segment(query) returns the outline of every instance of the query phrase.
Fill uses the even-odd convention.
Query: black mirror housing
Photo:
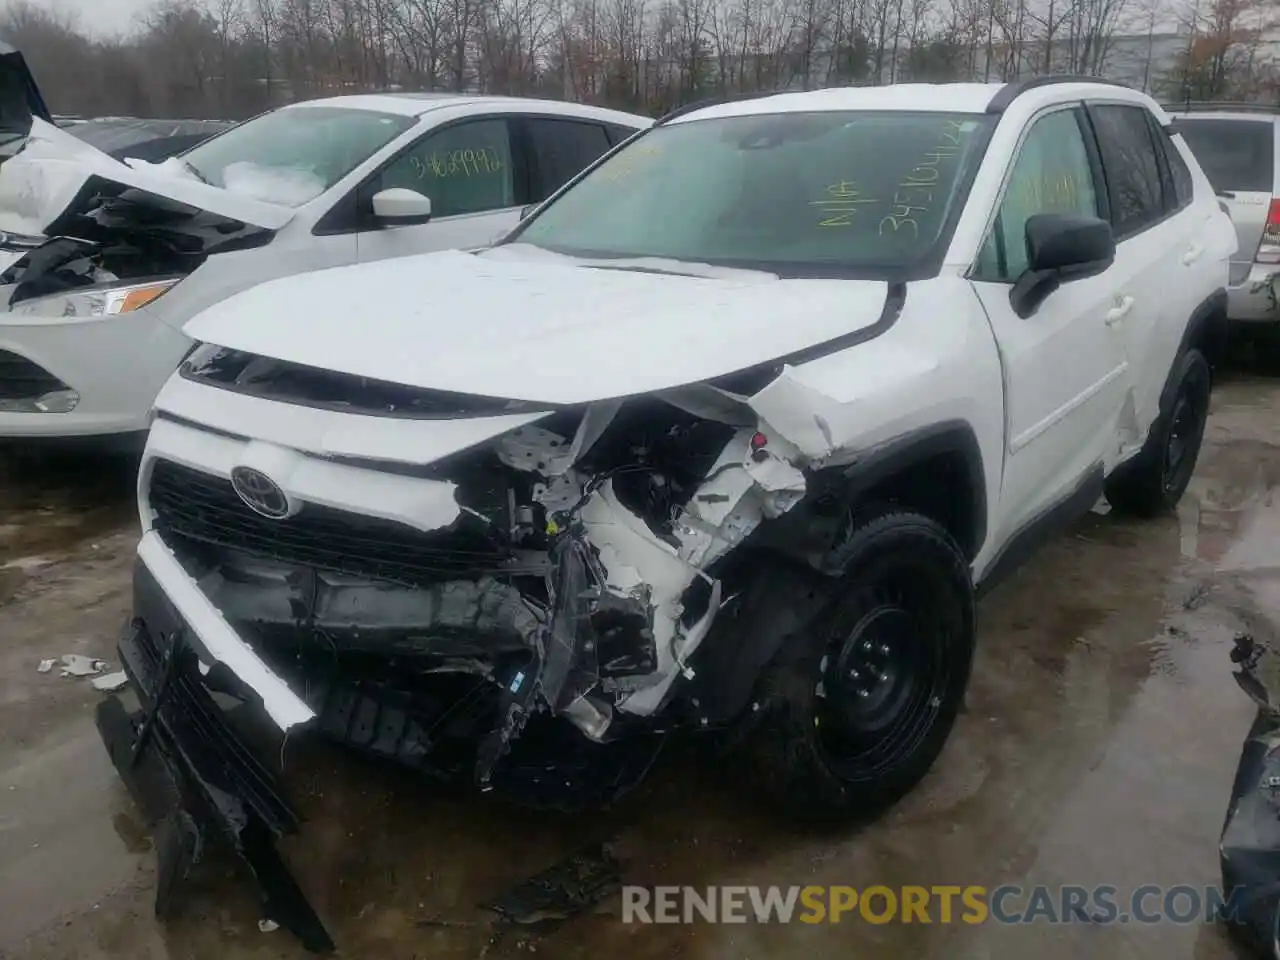
[[[1034,313],[1041,303],[1063,283],[1103,274],[1112,265],[1115,257],[1115,240],[1110,224],[1098,217],[1075,214],[1046,213],[1029,216],[1025,228],[1025,240],[1029,266],[1010,291],[1010,302],[1017,315],[1025,319]]]
[[[1096,217],[1080,215],[1056,214],[1037,214],[1028,218],[1025,229],[1025,239],[1030,269],[1038,271],[1057,271],[1064,280],[1101,273],[1111,265],[1115,256],[1115,242],[1110,224]]]

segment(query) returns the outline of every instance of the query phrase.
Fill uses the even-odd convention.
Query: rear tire
[[[744,744],[755,780],[786,813],[804,821],[870,817],[894,803],[918,783],[941,752],[959,710],[969,678],[975,638],[974,597],[968,562],[950,535],[935,521],[919,514],[882,509],[854,521],[832,555],[833,565],[844,572],[843,585],[805,632],[789,638],[760,676],[752,725]]]
[[[1176,385],[1172,402],[1154,423],[1146,443],[1138,455],[1118,468],[1107,480],[1105,490],[1108,502],[1118,512],[1140,517],[1153,517],[1173,510],[1185,492],[1195,468],[1207,421],[1212,375],[1207,359],[1198,349],[1187,350],[1179,359],[1174,376]]]

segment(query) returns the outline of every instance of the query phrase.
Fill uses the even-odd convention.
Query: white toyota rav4
[[[446,252],[271,281],[206,310],[187,329],[202,344],[160,393],[138,484],[142,522],[134,617],[120,647],[143,709],[107,699],[98,717],[106,742],[131,781],[141,754],[183,788],[179,837],[190,861],[205,823],[221,827],[253,867],[281,921],[317,945],[328,937],[274,862],[270,839],[295,823],[272,775],[220,720],[209,690],[236,695],[287,732],[310,727],[351,746],[444,777],[464,777],[532,804],[606,801],[640,780],[670,730],[726,730],[760,789],[803,818],[865,814],[892,802],[920,780],[942,749],[965,693],[975,642],[974,600],[1046,533],[1107,497],[1115,509],[1143,515],[1171,509],[1186,488],[1202,440],[1235,230],[1194,159],[1150,98],[1115,85],[1050,78],[1019,85],[892,86],[777,95],[680,111],[621,145],[541,205],[499,244],[483,252]]]

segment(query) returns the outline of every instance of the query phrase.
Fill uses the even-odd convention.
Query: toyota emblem
[[[291,513],[289,498],[281,487],[269,477],[254,468],[238,466],[231,470],[231,480],[233,487],[240,498],[249,508],[260,515],[272,519],[282,519],[288,517]]]

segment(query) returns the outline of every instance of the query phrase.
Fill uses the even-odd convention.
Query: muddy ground
[[[625,881],[644,884],[1020,884],[1204,885],[1217,883],[1217,841],[1232,774],[1253,708],[1231,679],[1228,653],[1233,635],[1280,619],[1280,459],[1280,380],[1236,374],[1219,387],[1196,479],[1178,516],[1140,524],[1094,513],[981,603],[981,641],[967,708],[938,766],[917,791],[874,826],[827,837],[785,830],[751,805],[730,774],[687,749],[665,756],[646,786],[606,815],[560,819],[455,796],[320,746],[289,786],[309,821],[282,849],[346,956],[363,958],[588,957],[680,958],[899,957],[993,958],[1115,956],[1210,960],[1238,955],[1219,929],[1205,924],[1030,926],[912,924],[629,926],[611,902],[546,932],[515,931],[489,947],[491,916],[476,906],[591,838],[610,838],[625,860]],[[0,956],[19,958],[293,958],[305,955],[284,931],[261,932],[251,889],[220,867],[193,886],[185,914],[165,928],[151,918],[154,872],[149,840],[101,747],[91,719],[97,694],[87,683],[36,672],[40,659],[76,652],[113,659],[115,633],[126,616],[135,525],[130,468],[99,461],[4,461],[0,467]]]

